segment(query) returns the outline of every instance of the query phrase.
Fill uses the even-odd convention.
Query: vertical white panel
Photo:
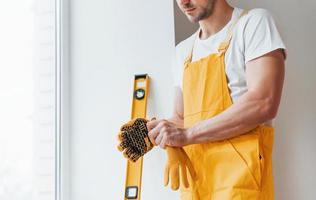
[[[54,28],[52,24],[54,17],[54,4],[55,0],[13,0],[9,1],[1,1],[0,6],[0,22],[1,26],[0,41],[0,124],[0,200],[19,200],[54,199],[54,172],[55,160],[54,156],[55,144],[53,133],[55,129],[54,124],[54,74],[54,49],[53,42]]]
[[[172,87],[171,64],[174,47],[173,2],[168,0],[162,0],[158,1],[150,0],[129,1],[125,0],[95,0],[89,1],[77,0],[71,2],[70,53],[70,134],[70,200],[99,199],[123,199],[124,193],[126,162],[116,148],[117,142],[116,135],[120,125],[130,119],[133,82],[133,75],[139,73],[148,73],[151,78],[151,88],[149,100],[149,117],[155,116],[159,118],[168,117],[171,112],[172,98]],[[144,162],[142,199],[176,199],[177,194],[172,192],[163,186],[163,170],[165,159],[165,155],[163,151],[157,148],[147,155]]]
[[[56,160],[55,155],[55,108],[56,110],[55,101],[55,63],[55,47],[55,0],[36,0],[33,5],[35,25],[34,32],[34,95],[35,99],[34,106],[34,177],[34,185],[33,200],[51,200],[55,199],[55,164]]]

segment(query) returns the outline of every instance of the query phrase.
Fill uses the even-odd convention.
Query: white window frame
[[[55,25],[56,29],[55,36],[55,42],[56,47],[55,51],[56,59],[56,67],[55,65],[56,75],[55,79],[56,91],[55,99],[56,107],[56,114],[55,118],[56,120],[55,135],[56,139],[55,150],[56,157],[55,170],[56,174],[55,181],[55,200],[69,200],[69,176],[68,178],[69,170],[69,22],[69,0],[55,0],[55,7],[56,5],[55,14]]]

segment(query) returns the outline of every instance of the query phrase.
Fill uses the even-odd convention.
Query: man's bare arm
[[[246,71],[248,91],[244,94],[229,108],[215,117],[200,122],[188,129],[183,128],[183,102],[182,93],[180,87],[176,91],[175,105],[173,117],[168,120],[158,120],[152,121],[147,124],[150,139],[157,145],[160,145],[163,149],[167,146],[183,146],[196,143],[200,143],[218,141],[234,137],[245,133],[265,122],[275,117],[277,113],[280,101],[283,86],[284,74],[284,56],[282,50],[276,50],[263,56],[248,62]]]
[[[174,91],[175,91],[174,100],[174,107],[172,117],[167,120],[164,119],[160,120],[153,120],[147,123],[147,127],[149,131],[149,135],[150,139],[154,145],[159,145],[163,148],[165,148],[166,144],[168,146],[184,146],[187,142],[187,130],[183,128],[183,100],[181,88],[177,87],[176,87]]]
[[[173,112],[172,117],[167,120],[170,121],[176,124],[177,126],[178,127],[183,127],[183,98],[181,88],[177,87],[175,87],[174,90],[175,91],[174,96],[174,101]]]
[[[246,73],[248,91],[244,94],[229,108],[220,114],[210,119],[202,121],[198,123],[188,130],[188,144],[223,140],[237,136],[247,132],[265,122],[274,118],[277,113],[280,101],[283,85],[285,68],[283,51],[280,49],[269,53],[263,56],[248,62],[246,65],[247,70]]]

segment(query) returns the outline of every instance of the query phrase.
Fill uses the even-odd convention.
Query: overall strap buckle
[[[218,48],[219,56],[223,55],[227,50],[229,46],[233,33],[235,27],[241,18],[247,14],[248,12],[247,10],[243,10],[241,14],[240,15],[236,21],[235,19],[235,22],[231,24],[231,26],[229,27],[227,35],[223,42],[221,42]]]

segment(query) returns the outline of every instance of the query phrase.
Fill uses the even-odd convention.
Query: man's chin
[[[187,15],[188,20],[192,23],[197,23],[199,21],[198,18],[190,15]]]

